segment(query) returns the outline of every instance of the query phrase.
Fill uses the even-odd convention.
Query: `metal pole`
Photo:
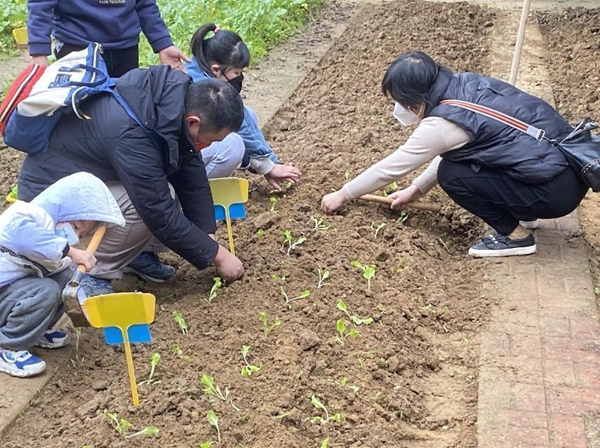
[[[531,0],[524,0],[520,22],[517,37],[514,55],[513,54],[513,58],[509,80],[509,84],[515,85],[520,62],[521,55],[529,12]]]

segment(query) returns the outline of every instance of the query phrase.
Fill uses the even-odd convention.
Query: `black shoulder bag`
[[[551,145],[559,149],[564,155],[571,167],[576,172],[583,182],[595,192],[600,191],[600,137],[592,133],[591,130],[597,128],[598,124],[591,122],[590,118],[584,118],[578,125],[574,127],[572,132],[560,141],[549,139],[545,136],[545,130],[534,127],[515,118],[490,108],[465,101],[457,100],[444,100],[440,104],[460,107],[483,115],[498,121],[527,134],[539,141],[545,140]]]

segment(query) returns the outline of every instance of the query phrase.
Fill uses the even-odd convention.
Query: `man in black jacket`
[[[232,86],[221,81],[193,83],[187,75],[163,65],[133,70],[117,80],[117,91],[129,105],[139,120],[132,119],[112,95],[96,95],[82,104],[82,109],[91,119],[81,120],[71,113],[61,118],[50,139],[48,152],[28,155],[23,163],[18,180],[19,199],[29,201],[55,181],[72,173],[84,171],[94,174],[105,182],[115,197],[127,222],[126,228],[110,227],[96,253],[97,264],[82,283],[88,296],[111,292],[110,280],[120,278],[124,272],[132,271],[150,281],[163,281],[175,272],[174,268],[162,264],[153,252],[147,250],[156,239],[200,269],[214,264],[221,277],[232,282],[243,275],[242,262],[213,239],[216,228],[212,198],[200,150],[238,130],[243,120],[243,106],[241,98]]]

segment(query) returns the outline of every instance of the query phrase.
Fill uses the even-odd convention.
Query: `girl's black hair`
[[[201,68],[210,74],[211,72],[210,67],[211,63],[215,62],[221,65],[222,72],[226,72],[229,68],[244,68],[248,66],[250,62],[250,54],[248,48],[238,34],[234,32],[220,29],[213,23],[209,23],[202,26],[196,31],[191,40],[190,45],[190,51],[196,59]],[[211,37],[206,39],[206,35],[211,31],[215,34]]]
[[[386,72],[382,81],[382,90],[385,96],[390,96],[397,102],[403,106],[413,108],[425,104],[430,107],[429,91],[435,82],[440,71],[448,69],[434,61],[431,57],[424,53],[418,51],[401,55],[392,63]]]

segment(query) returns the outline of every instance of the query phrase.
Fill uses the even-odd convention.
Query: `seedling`
[[[207,375],[202,375],[201,379],[201,383],[206,386],[202,391],[207,395],[213,395],[219,398],[224,401],[226,401],[229,395],[229,391],[226,386],[223,393],[220,388],[220,387],[214,384],[214,377]]]
[[[396,223],[401,224],[403,223],[408,219],[408,215],[405,211],[401,211],[400,215],[399,216],[396,221]]]
[[[253,365],[248,362],[247,356],[249,352],[249,346],[243,344],[241,352],[245,365],[241,370],[241,375],[245,377],[249,377],[254,373],[260,371],[262,364],[258,366]]]
[[[181,358],[183,357],[183,351],[177,343],[174,343],[171,348],[171,349],[173,353],[176,357]]]
[[[277,197],[273,196],[272,196],[269,198],[270,202],[270,212],[273,213],[277,213],[276,209],[275,209],[277,201],[278,201]]]
[[[284,230],[284,240],[282,244],[282,249],[285,249],[285,245],[288,244],[287,255],[290,255],[290,252],[302,244],[306,241],[306,237],[305,236],[301,236],[295,241],[293,241],[293,237],[292,233],[288,230]]]
[[[360,331],[353,329],[346,331],[346,326],[342,318],[336,321],[336,327],[338,334],[335,338],[336,342],[343,346],[347,338],[351,338],[354,339],[358,337]]]
[[[257,231],[257,236],[260,238],[264,237],[265,233],[265,230],[261,228],[260,227]]]
[[[146,427],[142,430],[132,434],[127,434],[129,430],[132,426],[131,422],[125,419],[119,419],[117,413],[112,413],[105,410],[104,412],[107,417],[112,421],[117,431],[122,437],[127,438],[131,438],[142,435],[155,435],[159,433],[159,429],[151,425]]]
[[[315,408],[322,410],[325,414],[325,418],[318,416],[313,417],[310,419],[312,423],[317,422],[323,423],[327,423],[330,419],[335,422],[339,422],[341,419],[339,412],[330,417],[329,413],[327,409],[319,399],[313,394],[311,397],[311,402]]]
[[[220,431],[218,423],[218,417],[214,411],[215,410],[209,410],[207,413],[207,421],[208,421],[210,425],[214,426],[217,432],[217,436],[219,444],[221,442],[221,438]]]
[[[187,334],[188,330],[188,327],[186,322],[182,315],[182,314],[177,311],[173,311],[172,316],[175,321],[179,327],[182,333],[183,334]]]
[[[387,225],[386,223],[382,223],[377,226],[376,226],[374,222],[373,224],[372,222],[371,227],[375,232],[374,233],[374,239],[377,239],[377,237],[380,231],[381,230]]]
[[[325,438],[322,442],[321,444],[321,448],[328,448],[329,438]]]
[[[79,349],[80,342],[81,336],[81,331],[82,331],[81,327],[76,327],[75,330],[76,334],[75,349],[76,353],[78,353]]]
[[[313,224],[313,228],[310,230],[316,231],[321,230],[325,230],[330,229],[331,225],[325,221],[323,217],[317,218],[313,216],[310,217],[310,222],[314,223]]]
[[[375,276],[376,270],[376,266],[372,264],[370,265],[363,265],[356,260],[350,262],[352,266],[361,270],[363,275],[367,282],[367,290],[370,291],[371,287],[371,279]]]
[[[350,170],[346,170],[344,173],[344,178],[347,180],[349,180],[351,176],[351,172]]]
[[[154,372],[156,367],[160,361],[161,357],[159,353],[158,354],[157,352],[152,354],[151,359],[151,366],[150,373],[148,379],[145,380],[139,383],[139,385],[147,384],[149,385],[156,384],[160,383],[160,380],[157,380],[153,379]]]
[[[291,308],[291,302],[305,298],[310,296],[310,292],[309,290],[305,290],[301,292],[299,296],[291,298],[290,299],[283,287],[280,288],[280,289],[283,296],[284,296],[285,300],[284,304],[289,308]]]
[[[222,284],[222,279],[219,277],[214,277],[213,280],[214,283],[210,291],[209,298],[204,300],[209,304],[211,304],[213,300],[217,297],[217,291],[221,288]]]
[[[337,306],[338,309],[346,314],[351,320],[355,325],[369,325],[373,323],[374,319],[370,317],[366,318],[360,318],[354,315],[350,314],[345,303],[342,299],[338,299]]]
[[[261,322],[262,320],[264,334],[267,335],[276,327],[280,326],[281,324],[281,320],[277,318],[273,321],[271,325],[268,324],[268,317],[266,313],[267,312],[260,312],[259,315]]]
[[[318,268],[318,281],[317,288],[320,288],[324,286],[329,284],[330,283],[325,283],[325,279],[326,281],[330,276],[330,272],[326,269],[322,269],[319,265]]]
[[[359,391],[360,387],[358,386],[352,385],[348,385],[347,382],[348,381],[346,377],[343,377],[339,383],[342,387],[344,387],[348,386],[352,391],[356,393]]]
[[[210,448],[210,446],[214,443],[212,442],[209,441],[201,443],[199,448]]]
[[[273,284],[274,283],[280,280],[282,281],[286,281],[286,275],[280,276],[276,273],[273,273],[270,278],[270,280]]]

